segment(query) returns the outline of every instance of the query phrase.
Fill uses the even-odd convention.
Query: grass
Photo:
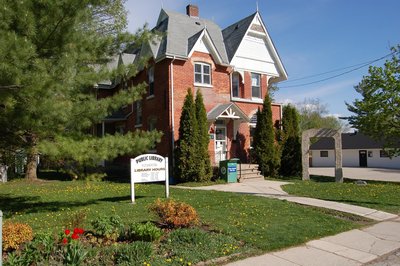
[[[340,202],[366,207],[384,211],[396,214],[400,214],[400,184],[396,183],[373,182],[369,181],[367,185],[358,185],[353,182],[355,181],[347,181],[344,183],[336,183],[332,181],[333,179],[317,177],[313,175],[311,181],[296,181],[291,184],[283,186],[283,189],[290,194]]]
[[[274,250],[303,243],[310,239],[317,238],[356,228],[359,224],[335,217],[318,210],[282,201],[232,193],[178,189],[171,188],[171,198],[191,204],[198,212],[202,222],[211,228],[233,237],[260,251],[267,251]],[[164,186],[155,184],[149,185],[136,185],[136,204],[130,204],[130,184],[123,183],[72,181],[58,181],[31,183],[23,181],[14,181],[0,185],[0,204],[6,219],[25,222],[32,226],[35,232],[61,230],[65,227],[78,211],[87,213],[87,224],[98,216],[116,214],[120,216],[126,224],[133,222],[141,222],[156,219],[147,210],[148,205],[152,203],[158,198],[164,198]]]

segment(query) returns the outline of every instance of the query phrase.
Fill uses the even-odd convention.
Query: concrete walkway
[[[327,208],[358,215],[372,219],[380,222],[370,227],[348,231],[337,235],[310,241],[301,246],[262,255],[227,264],[233,266],[245,266],[249,265],[256,266],[320,266],[318,265],[328,266],[332,265],[341,266],[363,265],[393,251],[400,249],[400,218],[396,215],[372,209],[346,204],[303,197],[298,197],[289,195],[281,189],[281,185],[288,183],[283,182],[260,180],[256,180],[243,183],[234,183],[203,187],[190,188],[190,189],[209,190],[242,193],[285,200],[305,205]]]
[[[384,221],[398,217],[397,215],[364,207],[331,201],[322,200],[313,198],[294,196],[288,194],[280,187],[285,184],[290,184],[287,182],[271,181],[258,179],[253,181],[247,181],[243,183],[232,183],[201,187],[195,187],[190,189],[209,190],[242,193],[284,200],[300,204],[331,209],[361,216],[378,221]]]

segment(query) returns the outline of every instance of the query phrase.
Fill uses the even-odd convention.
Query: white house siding
[[[393,168],[400,169],[400,157],[395,157],[391,159],[387,157],[380,157],[380,149],[359,149],[362,150],[367,150],[367,154],[368,153],[372,152],[372,157],[367,157],[367,163],[368,167],[375,168]],[[320,150],[312,150],[312,167],[334,167],[335,163],[335,158],[333,150],[328,150],[328,157],[320,157]],[[342,152],[343,159],[342,163],[343,167],[359,167],[359,150],[353,150],[347,149]]]
[[[332,150],[328,150],[328,157],[320,157],[320,150],[312,150],[312,166],[315,167],[331,167],[335,165],[335,158],[334,151]]]
[[[380,157],[380,151],[379,149],[376,149],[372,150],[368,150],[373,152],[373,157],[369,157],[367,158],[368,162],[368,167],[374,167],[391,168],[395,168],[400,169],[400,156],[396,157],[395,157],[391,159],[387,157]]]
[[[345,167],[359,167],[359,150],[343,150],[342,153],[342,159],[343,157],[342,165]]]

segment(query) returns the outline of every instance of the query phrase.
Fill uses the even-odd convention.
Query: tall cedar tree
[[[198,125],[196,117],[196,111],[192,91],[189,87],[185,98],[180,119],[179,132],[179,137],[175,154],[176,157],[175,162],[176,176],[178,181],[181,182],[198,181],[198,151],[197,147],[198,141]]]
[[[101,160],[114,158],[122,154],[136,154],[147,150],[160,138],[160,134],[156,132],[149,133],[141,132],[97,138],[91,134],[91,128],[122,106],[132,103],[136,99],[140,98],[145,89],[144,85],[122,91],[109,98],[97,100],[93,85],[105,80],[114,80],[116,76],[131,76],[139,70],[133,65],[127,67],[121,66],[115,71],[109,71],[106,66],[111,57],[133,42],[137,44],[149,40],[148,31],[143,30],[135,36],[122,31],[126,24],[126,12],[123,4],[125,0],[34,0],[26,1],[0,0],[0,33],[1,37],[0,46],[0,146],[5,149],[13,150],[17,148],[26,150],[28,159],[26,173],[26,179],[36,179],[36,161],[38,154],[46,154],[54,158],[70,159],[81,164],[96,164]]]
[[[388,153],[393,156],[400,156],[399,140],[400,138],[400,45],[392,48],[392,59],[386,61],[383,67],[370,66],[369,71],[369,75],[363,77],[362,81],[354,88],[363,98],[357,99],[351,104],[346,103],[348,110],[354,114],[349,117],[349,123],[355,128],[377,140],[385,142],[385,148],[389,148]]]
[[[264,176],[275,177],[278,175],[279,165],[280,165],[278,145],[275,140],[275,131],[273,126],[272,117],[271,102],[270,98],[268,94],[266,94],[264,101],[262,110],[258,110],[257,115],[257,124],[255,130],[253,144],[254,150],[254,154],[256,161],[259,165],[259,169]]]
[[[298,117],[299,115],[295,107],[290,105],[286,105],[283,109],[282,126],[283,126],[282,139],[282,151],[281,158],[280,175],[288,177],[293,177],[300,176],[302,172],[302,162],[301,145],[299,133],[299,124]]]
[[[199,171],[198,176],[200,181],[207,181],[211,179],[212,175],[212,171],[210,159],[208,150],[209,142],[208,125],[207,116],[205,108],[202,94],[200,90],[197,90],[196,94],[195,105],[196,113],[196,117],[198,125],[198,147],[197,145],[198,150],[197,155],[198,153],[199,159],[198,157]]]

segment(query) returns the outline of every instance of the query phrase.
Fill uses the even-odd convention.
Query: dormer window
[[[195,77],[195,84],[206,85],[211,85],[211,66],[210,64],[197,62],[198,63],[195,63],[194,73]]]
[[[260,77],[261,79],[260,74],[254,73],[251,74],[252,88],[252,98],[261,98]]]

